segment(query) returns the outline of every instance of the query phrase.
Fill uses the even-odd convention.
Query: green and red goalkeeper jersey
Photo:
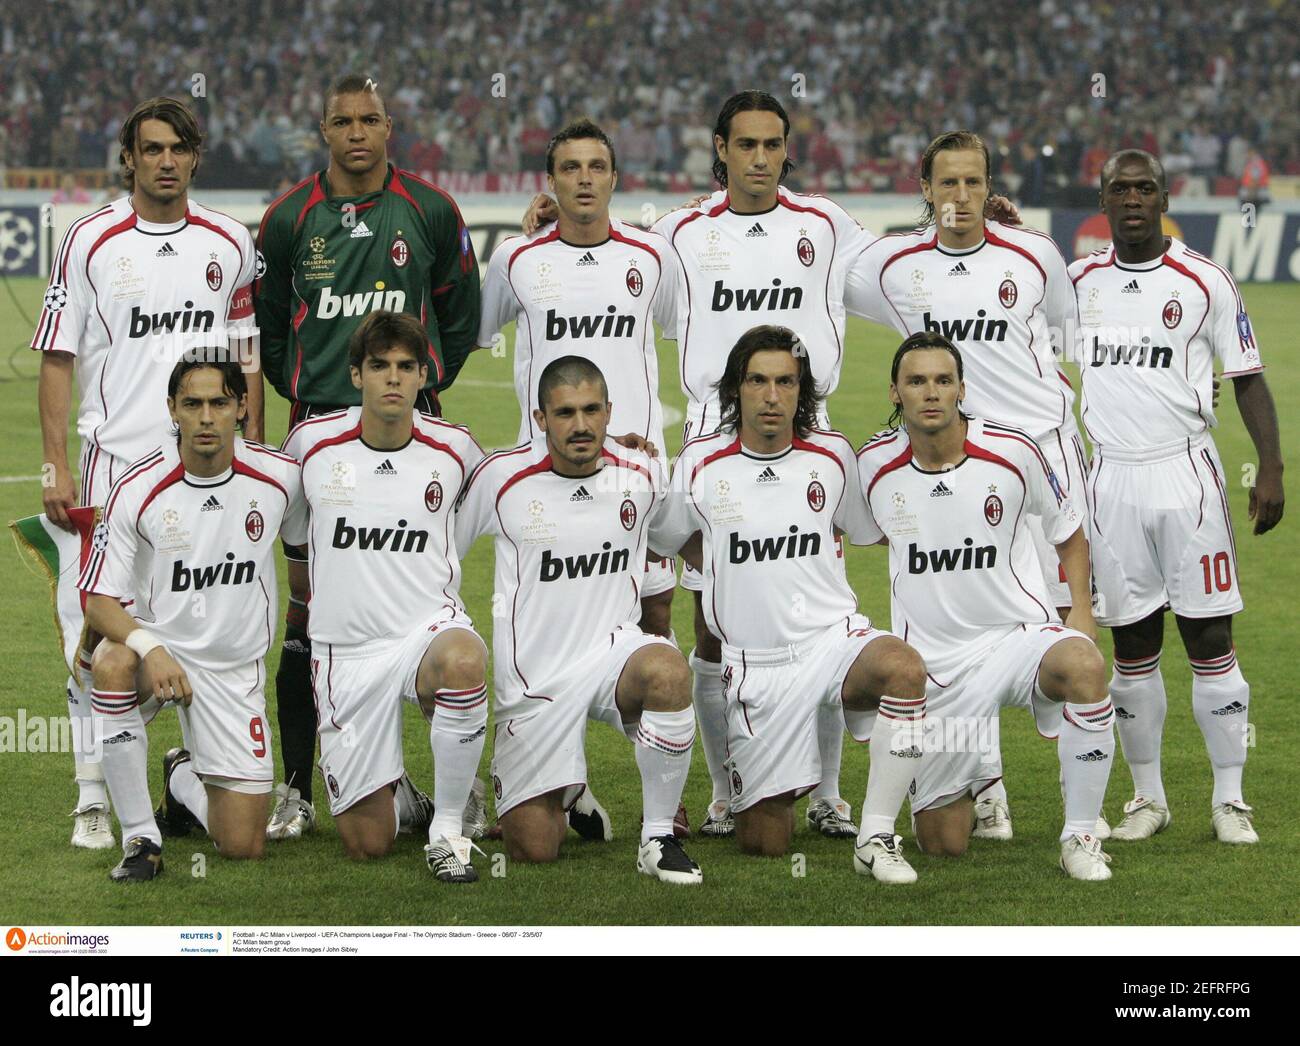
[[[279,393],[294,403],[334,407],[360,404],[360,392],[352,386],[347,361],[348,339],[367,314],[380,308],[418,316],[428,333],[429,375],[427,387],[443,389],[450,385],[475,343],[480,311],[480,278],[468,230],[454,201],[446,192],[406,171],[390,166],[382,190],[353,197],[331,196],[323,170],[274,201],[263,216],[257,242],[264,270],[253,287],[264,374]]]

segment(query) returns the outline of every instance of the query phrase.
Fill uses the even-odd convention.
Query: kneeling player
[[[452,507],[482,452],[467,430],[413,409],[427,375],[427,333],[411,315],[376,311],[361,324],[348,345],[351,375],[363,404],[307,420],[292,429],[284,449],[302,462],[304,495],[311,511],[310,527],[285,527],[286,545],[307,547],[305,561],[290,561],[291,590],[310,601],[309,630],[323,772],[336,825],[349,857],[366,858],[386,855],[399,828],[428,827],[427,864],[441,882],[472,882],[477,879],[461,824],[486,732],[486,649],[459,601],[460,563],[452,543]],[[417,702],[429,723],[435,782],[434,810],[404,775],[401,717],[404,701]]]
[[[283,522],[303,512],[298,465],[291,458],[238,437],[237,427],[247,415],[247,382],[237,362],[206,362],[200,352],[181,360],[170,374],[167,403],[179,437],[136,462],[114,485],[80,582],[90,625],[105,637],[93,657],[93,709],[103,725],[104,773],[122,826],[125,856],[111,874],[118,881],[153,879],[162,869],[160,829],[184,835],[196,822],[206,828],[224,857],[261,858],[273,771],[265,718],[264,661],[276,615],[275,537]],[[168,701],[178,701],[185,749],[170,751],[164,761],[164,800],[155,817],[148,795],[146,722]]]
[[[1061,839],[1061,865],[1074,879],[1110,879],[1109,860],[1094,834],[1114,753],[1113,714],[1091,611],[1088,547],[1078,515],[1037,445],[1023,431],[962,415],[958,404],[964,394],[961,353],[942,335],[922,331],[903,342],[893,360],[890,396],[902,425],[876,436],[859,454],[860,479],[871,515],[889,542],[893,628],[902,630],[923,654],[928,672],[926,757],[917,768],[911,801],[918,844],[925,853],[964,854],[974,823],[975,796],[1002,776],[996,726],[1001,706],[1032,707],[1042,736],[1057,739],[1066,817]],[[1063,628],[1036,566],[1026,515],[1039,517],[1060,558],[1071,591],[1071,610]],[[943,738],[942,750],[932,751],[932,733]]]
[[[811,791],[822,778],[818,726],[824,707],[839,709],[856,740],[870,739],[870,775],[855,855],[856,870],[887,882],[913,882],[916,874],[902,855],[894,824],[920,754],[911,737],[925,710],[925,668],[917,651],[861,616],[845,574],[839,535],[846,532],[857,544],[880,538],[866,515],[852,449],[842,434],[813,429],[820,401],[805,349],[791,330],[762,325],[744,333],[731,351],[718,386],[723,428],[686,444],[678,461],[663,525],[651,534],[655,550],[668,555],[680,549],[703,570],[708,627],[722,640],[729,757],[727,767],[738,842],[746,853],[771,856],[785,854],[793,837],[795,799]]]
[[[494,633],[496,684],[495,733],[492,771],[498,817],[511,858],[532,861],[554,861],[567,828],[566,813],[586,788],[585,731],[587,719],[605,721],[634,740],[642,787],[643,815],[637,870],[671,883],[701,883],[702,872],[674,837],[673,821],[687,777],[695,731],[689,668],[672,642],[638,628],[648,529],[664,501],[664,474],[655,459],[606,438],[611,406],[602,371],[588,359],[569,355],[550,362],[541,375],[534,418],[541,434],[525,445],[489,456],[473,475],[457,514],[457,544],[462,556],[481,533],[495,535],[495,605],[502,608]]]

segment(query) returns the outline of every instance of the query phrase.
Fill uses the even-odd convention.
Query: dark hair
[[[729,142],[731,122],[736,113],[751,111],[771,111],[782,119],[784,137],[789,140],[790,120],[781,103],[769,93],[756,90],[747,90],[731,96],[723,105],[718,115],[713,134]],[[716,181],[724,188],[728,185],[726,166],[716,155],[716,148],[712,169]],[[794,162],[787,156],[777,181],[781,182],[795,166]]]
[[[565,125],[549,142],[546,151],[546,174],[554,175],[554,153],[559,144],[569,141],[591,139],[601,143],[609,150],[611,171],[617,171],[617,166],[614,146],[604,131],[589,118],[580,118]]]
[[[1162,162],[1154,155],[1144,150],[1133,148],[1126,148],[1113,153],[1102,166],[1100,178],[1100,188],[1104,192],[1107,184],[1113,177],[1118,166],[1125,161],[1134,160],[1144,162],[1149,166],[1162,192],[1167,192],[1167,177]]]
[[[193,113],[183,102],[167,97],[155,97],[140,103],[128,116],[119,133],[119,162],[122,179],[128,191],[134,191],[134,173],[126,163],[127,155],[133,152],[138,140],[140,126],[145,120],[156,119],[168,124],[183,144],[190,148],[195,157],[194,174],[197,174],[203,137]]]
[[[240,361],[230,358],[235,354],[227,346],[200,346],[186,350],[174,366],[168,378],[167,391],[168,398],[174,400],[186,375],[194,371],[206,368],[216,369],[221,375],[224,393],[237,399],[246,396],[248,389],[246,376]],[[242,431],[247,417],[237,424]],[[179,430],[174,428],[173,435],[179,435]]]
[[[920,179],[927,182],[931,180],[934,161],[937,154],[944,151],[979,150],[984,154],[986,181],[991,193],[992,179],[990,154],[986,144],[979,135],[970,131],[958,130],[944,133],[933,139],[925,149],[921,159]],[[936,217],[932,201],[924,201],[921,225],[926,226],[935,223]]]
[[[386,103],[379,89],[378,82],[369,76],[353,73],[340,76],[329,85],[324,97],[322,107],[322,121],[327,118],[329,105],[332,99],[341,95],[363,93],[374,93],[383,111],[387,115]]]
[[[761,325],[744,332],[730,352],[722,376],[714,386],[719,398],[722,428],[739,431],[740,422],[740,388],[753,355],[764,350],[789,351],[799,363],[799,392],[794,421],[795,435],[804,436],[814,429],[824,394],[815,382],[807,350],[800,338],[790,328],[774,325]]]
[[[605,403],[609,400],[608,386],[605,377],[597,365],[588,358],[574,355],[567,355],[554,360],[545,367],[539,379],[538,398],[539,407],[545,412],[550,393],[553,388],[562,385],[575,387],[584,382],[594,382],[600,385]]]
[[[351,336],[348,343],[348,367],[360,370],[366,357],[379,356],[394,348],[404,349],[413,357],[419,366],[428,366],[429,335],[423,326],[412,314],[385,310],[378,310],[368,314]]]
[[[947,350],[955,360],[959,383],[964,380],[964,370],[962,356],[955,344],[942,334],[934,331],[922,330],[911,335],[903,341],[895,353],[891,366],[891,385],[896,385],[902,360],[909,352],[921,350]],[[900,426],[902,415],[901,406],[896,404],[886,424],[888,428],[895,429]]]

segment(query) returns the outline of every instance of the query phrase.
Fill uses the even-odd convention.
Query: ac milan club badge
[[[731,782],[733,794],[737,796],[741,795],[743,788],[743,784],[741,776],[737,770],[733,768],[731,774]]]
[[[1183,313],[1181,303],[1175,299],[1171,299],[1165,305],[1162,311],[1162,320],[1166,328],[1172,330],[1178,326],[1181,320]]]
[[[630,499],[625,499],[622,503],[620,510],[620,521],[625,530],[630,531],[634,528],[637,518],[637,510],[634,502]]]
[[[264,532],[264,520],[260,512],[256,510],[252,510],[248,512],[245,521],[245,530],[248,537],[251,541],[255,542],[259,541]]]
[[[803,235],[798,242],[797,247],[797,255],[799,260],[805,267],[809,267],[813,265],[815,258],[815,252],[814,247],[810,239]]]
[[[813,480],[809,485],[807,489],[807,500],[810,507],[816,512],[821,512],[824,508],[826,499],[824,487],[819,481]]]
[[[394,240],[390,250],[390,256],[394,264],[398,268],[403,268],[408,264],[410,257],[410,251],[409,246],[404,238],[399,235]]]
[[[1003,504],[999,496],[995,494],[990,494],[986,499],[984,506],[984,512],[985,518],[990,526],[997,526],[1000,522],[1003,516]]]
[[[430,482],[426,488],[424,495],[424,499],[426,507],[431,513],[436,513],[441,507],[443,500],[443,489],[441,483],[435,480]]]
[[[644,283],[642,275],[634,265],[628,269],[625,279],[626,285],[629,292],[633,297],[639,297],[643,291]]]
[[[206,281],[211,290],[215,292],[220,290],[223,282],[223,273],[220,264],[215,261],[211,261],[206,268]]]
[[[999,287],[998,294],[999,300],[1003,307],[1009,309],[1013,307],[1018,299],[1018,290],[1016,285],[1012,279],[1006,278],[1001,283]]]
[[[340,797],[340,788],[336,779],[332,773],[328,773],[326,776],[327,784],[332,795],[337,799]]]

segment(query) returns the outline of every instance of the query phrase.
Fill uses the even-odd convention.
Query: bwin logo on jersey
[[[130,314],[129,337],[139,338],[154,334],[168,334],[178,332],[207,332],[213,329],[215,322],[215,314],[210,310],[194,308],[194,302],[186,300],[183,309],[155,314],[143,313],[138,306],[133,306]]]
[[[801,308],[803,290],[797,286],[782,287],[782,281],[778,278],[773,278],[771,287],[761,288],[727,288],[721,280],[715,281],[710,308],[715,312],[728,311],[734,307],[737,311],[780,310],[796,310]]]
[[[1108,364],[1165,369],[1171,366],[1173,350],[1171,346],[1152,346],[1150,337],[1142,337],[1137,345],[1112,345],[1102,343],[1098,337],[1094,335],[1089,366],[1100,367]]]
[[[316,317],[322,319],[332,319],[340,316],[347,317],[362,316],[369,312],[383,310],[402,313],[405,309],[406,293],[399,289],[384,290],[381,284],[374,291],[338,295],[334,294],[329,286],[322,287],[317,303]]]
[[[1005,320],[986,319],[986,310],[979,309],[975,318],[968,318],[935,320],[928,311],[923,314],[923,322],[926,330],[940,333],[948,339],[959,343],[966,340],[993,342],[1006,341],[1009,323]]]
[[[745,563],[752,557],[755,562],[819,555],[822,535],[815,532],[800,532],[796,526],[790,526],[788,535],[750,540],[741,539],[736,532],[731,532],[729,539],[729,561],[733,564]]]
[[[430,533],[424,530],[407,530],[408,520],[399,518],[396,528],[373,528],[346,524],[346,516],[337,518],[331,544],[336,549],[347,549],[354,546],[363,551],[371,550],[378,551],[424,553]]]
[[[552,556],[549,549],[544,550],[539,575],[540,582],[552,582],[563,578],[574,579],[624,572],[628,569],[630,554],[627,548],[614,551],[611,542],[603,542],[601,552],[560,557]]]
[[[235,564],[235,553],[226,553],[225,562],[212,566],[188,568],[181,559],[173,564],[171,591],[176,592],[186,591],[192,587],[195,591],[220,585],[235,585],[253,582],[255,573],[255,564],[253,560],[245,560]]]
[[[635,330],[635,317],[629,314],[617,315],[616,306],[609,305],[605,315],[573,316],[566,317],[558,314],[554,309],[547,310],[546,327],[546,340],[557,341],[569,338],[615,338],[632,337]]]
[[[910,574],[921,574],[931,571],[936,573],[956,570],[991,569],[995,567],[997,554],[996,546],[990,545],[975,547],[971,538],[966,538],[962,548],[923,551],[914,542],[909,544],[908,555],[908,569]]]

